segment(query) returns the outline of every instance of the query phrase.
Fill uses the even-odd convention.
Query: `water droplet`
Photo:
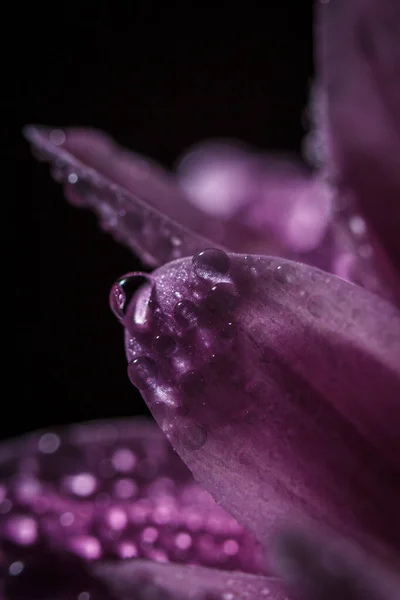
[[[42,435],[39,440],[38,445],[39,451],[45,454],[51,454],[57,451],[60,445],[60,440],[59,436],[53,433],[49,432]]]
[[[207,440],[207,432],[204,426],[194,423],[188,423],[181,426],[179,433],[179,439],[182,445],[187,449],[191,451],[195,451],[201,449],[205,444]]]
[[[195,325],[197,321],[199,312],[198,308],[194,303],[189,300],[181,300],[175,305],[174,310],[174,316],[176,321],[179,325],[183,327],[188,328]]]
[[[314,296],[309,299],[309,300],[307,304],[307,308],[308,310],[313,316],[318,318],[324,315],[326,309],[325,300],[320,296]]]
[[[25,546],[28,546],[36,542],[38,535],[38,525],[35,519],[25,516],[13,516],[8,520],[7,526],[9,537],[18,544]]]
[[[200,394],[204,390],[205,384],[204,379],[200,373],[195,371],[189,371],[182,376],[179,382],[179,386],[184,395],[191,396],[195,396]]]
[[[161,401],[156,401],[151,407],[151,411],[155,419],[159,421],[163,421],[169,414],[170,412],[170,408],[166,403]]]
[[[185,532],[181,532],[176,535],[175,540],[175,545],[181,550],[187,550],[192,545],[193,541],[191,535]]]
[[[158,335],[153,339],[152,347],[155,352],[160,355],[167,356],[172,356],[175,352],[177,348],[176,342],[171,336],[167,335]]]
[[[353,215],[349,220],[349,227],[353,234],[359,237],[363,236],[366,232],[366,225],[365,221],[362,217],[358,215]]]
[[[12,576],[16,576],[20,574],[23,571],[24,567],[24,563],[20,561],[14,561],[9,567],[9,574]]]
[[[124,473],[133,470],[137,462],[136,457],[133,453],[129,448],[121,448],[116,450],[113,455],[111,460],[116,470]]]
[[[68,183],[72,184],[76,184],[78,181],[78,175],[74,172],[70,172],[67,178]]]
[[[127,309],[134,295],[143,281],[143,277],[138,276],[136,273],[129,273],[120,278],[113,286],[110,293],[110,306],[116,317],[120,320],[124,319]]]
[[[182,245],[182,241],[179,237],[175,236],[172,236],[171,238],[171,242],[173,246],[177,248]]]
[[[59,146],[65,143],[66,137],[65,133],[61,130],[59,129],[55,129],[51,131],[49,135],[49,139],[51,143],[57,146]]]
[[[274,278],[280,283],[291,283],[295,280],[296,274],[296,269],[291,265],[287,263],[277,266],[274,273]]]
[[[53,163],[51,167],[51,174],[53,178],[55,181],[60,182],[65,181],[67,173],[67,164],[63,159],[57,158]]]
[[[72,512],[66,512],[60,515],[60,524],[64,527],[69,527],[74,522],[75,518]]]
[[[156,528],[152,527],[147,527],[143,530],[142,535],[142,539],[143,543],[148,544],[152,544],[157,540],[158,536],[158,532]]]
[[[157,374],[157,369],[156,365],[153,360],[147,357],[143,356],[132,360],[128,366],[128,375],[131,383],[140,389],[143,389],[153,384]]]
[[[240,301],[239,295],[234,285],[230,283],[219,283],[214,285],[207,295],[205,300],[205,304],[208,310],[215,315],[223,315],[234,310],[238,305]]]
[[[133,543],[129,542],[122,542],[119,546],[118,553],[121,558],[126,559],[137,557],[138,553],[137,547]]]
[[[100,558],[102,552],[100,543],[98,539],[92,536],[88,535],[84,535],[73,538],[70,543],[71,548],[75,553],[83,558],[90,560],[94,560]]]
[[[67,486],[70,491],[74,494],[81,497],[87,497],[93,494],[96,489],[97,485],[96,478],[90,473],[81,473],[76,475],[69,477],[67,481]]]
[[[205,279],[211,278],[217,275],[225,275],[229,270],[231,261],[228,255],[224,251],[212,248],[203,251],[193,257],[193,267],[196,274]]]

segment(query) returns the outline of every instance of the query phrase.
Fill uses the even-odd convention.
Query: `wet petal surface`
[[[57,589],[57,581],[75,571],[77,575],[70,585],[78,593],[91,591],[87,565],[102,560],[148,559],[157,562],[200,564],[221,569],[260,572],[262,561],[258,545],[233,518],[216,505],[207,492],[195,484],[189,471],[172,449],[165,437],[156,425],[143,420],[98,422],[34,434],[0,446],[0,569],[11,598],[19,598],[29,584],[43,594],[49,593],[51,598],[64,598],[62,589]],[[49,559],[53,567],[54,577],[50,582],[45,574]]]
[[[320,80],[326,100],[327,140],[334,169],[332,175],[339,185],[348,190],[355,198],[395,265],[400,269],[400,204],[399,200],[400,186],[400,4],[389,0],[356,0],[352,2],[336,0],[319,4]]]
[[[141,288],[125,315],[128,373],[133,383],[139,387],[155,417],[196,478],[230,512],[261,538],[284,518],[302,522],[307,517],[371,545],[398,548],[400,543],[397,509],[400,486],[400,402],[400,314],[392,305],[362,289],[309,266],[263,257],[226,254],[211,248],[190,259],[179,260],[154,272],[154,283]],[[162,336],[174,353],[154,350],[154,342]]]

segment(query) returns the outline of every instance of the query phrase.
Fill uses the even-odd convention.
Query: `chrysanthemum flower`
[[[111,306],[124,327],[129,377],[142,393],[159,427],[130,422],[78,426],[63,432],[44,432],[1,448],[0,527],[5,593],[8,598],[96,599],[149,598],[246,600],[399,598],[394,581],[400,558],[400,277],[400,4],[392,0],[329,0],[318,7],[319,71],[313,101],[315,128],[306,145],[314,168],[259,154],[242,146],[216,142],[193,149],[180,161],[176,175],[119,148],[101,132],[30,127],[26,133],[40,157],[51,162],[54,177],[63,183],[70,202],[96,210],[102,225],[141,256],[153,273],[131,273],[119,279],[111,291]],[[301,536],[302,532],[329,541],[322,552]],[[279,533],[289,528],[301,534]],[[340,560],[329,545],[345,557]]]

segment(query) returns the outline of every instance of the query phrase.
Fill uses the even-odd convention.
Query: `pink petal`
[[[400,4],[392,0],[336,0],[319,3],[319,17],[321,86],[326,97],[326,135],[335,169],[332,175],[340,185],[353,195],[395,264],[400,267],[400,109]]]
[[[139,159],[133,166],[130,161],[127,168],[121,151],[113,159],[113,149],[106,137],[97,132],[72,130],[66,133],[62,131],[43,127],[28,127],[25,132],[26,137],[32,144],[39,158],[51,162],[53,177],[64,184],[66,195],[73,204],[90,207],[99,215],[101,226],[135,251],[149,265],[154,266],[192,253],[207,245],[207,240],[182,226],[149,204],[146,195],[171,199],[174,193],[174,187],[166,178],[153,175],[159,172],[157,168]],[[85,159],[82,163],[81,156]]]
[[[306,516],[364,542],[398,548],[400,541],[397,500],[400,492],[400,370],[400,313],[390,304],[363,289],[308,266],[260,256],[228,255],[210,248],[199,255],[166,265],[154,273],[152,283],[139,290],[125,316],[130,379],[140,388],[155,417],[196,478],[230,512],[261,539],[284,518],[301,521]]]
[[[3,550],[0,554],[0,571],[10,589],[22,591],[29,581],[35,580],[37,589],[45,589],[48,578],[43,574],[50,554],[54,559],[56,572],[71,569],[77,573],[75,588],[87,579],[85,570],[93,562],[110,559],[121,561],[135,557],[157,561],[199,564],[228,571],[239,570],[251,573],[261,572],[261,552],[256,542],[233,518],[216,505],[208,493],[194,482],[189,471],[173,450],[158,427],[143,420],[127,420],[79,425],[67,429],[42,432],[0,445],[0,544]],[[62,588],[56,586],[53,595],[62,598]]]
[[[98,564],[94,570],[99,579],[105,582],[114,594],[116,598],[137,600],[150,598],[156,600],[187,600],[191,598],[203,600],[289,600],[278,581],[271,578],[227,572],[195,566],[163,565],[138,560],[117,564]]]

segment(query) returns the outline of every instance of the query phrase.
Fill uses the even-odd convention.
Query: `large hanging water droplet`
[[[128,375],[131,383],[140,389],[144,389],[154,384],[157,374],[157,367],[153,360],[145,356],[143,356],[135,359],[128,364]]]
[[[132,299],[138,288],[143,282],[143,278],[136,273],[129,273],[120,278],[113,286],[110,293],[110,305],[113,312],[119,320],[123,320],[127,309]]]
[[[224,251],[212,248],[203,251],[193,257],[193,268],[196,274],[205,279],[212,278],[216,276],[226,274],[229,270],[231,261],[228,255]]]
[[[192,302],[189,300],[181,300],[175,305],[174,310],[174,316],[176,321],[181,327],[188,328],[194,326],[197,322],[199,311],[198,307]]]

